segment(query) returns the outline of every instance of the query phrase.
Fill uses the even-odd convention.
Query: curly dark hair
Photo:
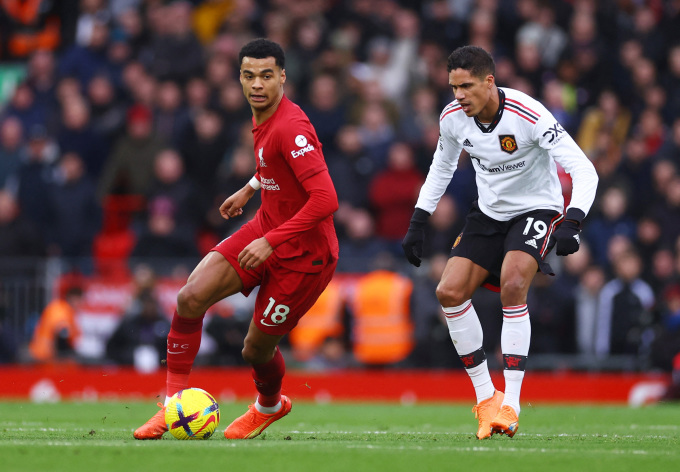
[[[493,58],[487,51],[480,47],[467,45],[456,49],[448,56],[447,67],[447,71],[450,72],[455,69],[461,69],[469,71],[475,77],[483,78],[489,75],[495,75],[495,64]]]
[[[281,46],[276,42],[263,38],[258,38],[249,42],[243,46],[239,53],[239,65],[241,65],[244,57],[251,57],[257,59],[261,59],[269,57],[274,57],[276,65],[282,69],[285,67],[285,54]]]

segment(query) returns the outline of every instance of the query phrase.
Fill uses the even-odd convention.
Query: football
[[[189,388],[180,391],[172,396],[165,410],[165,421],[169,431],[176,439],[207,439],[212,436],[219,423],[219,407],[214,397],[204,390],[197,388]]]

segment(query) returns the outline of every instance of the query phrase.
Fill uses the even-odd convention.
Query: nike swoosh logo
[[[168,354],[182,354],[186,352],[187,351],[167,351]]]
[[[275,324],[271,324],[264,322],[266,321],[260,320],[261,324],[266,325],[264,326],[276,327],[279,326]]]

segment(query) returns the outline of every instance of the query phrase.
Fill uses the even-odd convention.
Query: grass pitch
[[[261,437],[246,441],[226,441],[221,434],[232,419],[244,412],[247,405],[240,403],[222,403],[221,423],[214,437],[205,441],[178,441],[168,434],[160,441],[135,441],[131,432],[157,410],[151,402],[33,404],[16,402],[0,402],[0,468],[3,472],[28,471],[54,472],[63,471],[147,471],[152,472],[197,471],[373,471],[506,470],[513,471],[672,471],[680,470],[680,404],[657,405],[636,409],[608,406],[559,406],[525,405],[520,416],[520,430],[513,439],[495,436],[485,441],[478,441],[474,436],[476,421],[469,405],[326,404],[322,405],[293,401],[292,413],[267,429]]]

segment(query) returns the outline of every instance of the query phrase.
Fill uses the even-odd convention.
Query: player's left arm
[[[318,223],[335,212],[338,208],[338,199],[331,179],[327,169],[309,177],[300,183],[310,196],[305,204],[294,216],[284,223],[266,233],[264,237],[254,240],[243,249],[238,257],[239,265],[245,269],[255,268],[268,258],[276,247],[299,234],[314,228]]]
[[[551,158],[561,165],[570,176],[572,180],[572,197],[565,215],[565,220],[554,233],[553,238],[556,249],[557,255],[567,255],[576,252],[580,246],[579,234],[583,220],[588,213],[595,198],[599,178],[593,165],[589,159],[563,127],[548,113],[542,115],[536,127],[539,145],[547,151]]]
[[[336,191],[327,169],[323,169],[319,172],[308,177],[300,182],[309,196],[308,200],[294,216],[280,226],[269,231],[265,236],[270,245],[274,248],[297,235],[313,228],[323,220],[334,213],[339,207]]]

